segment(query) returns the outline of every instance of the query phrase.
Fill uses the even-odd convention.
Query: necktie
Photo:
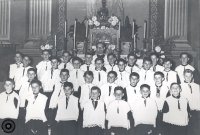
[[[99,101],[96,101],[92,100],[92,102],[94,109],[96,109],[98,102]]]
[[[110,71],[114,71],[113,70],[114,65],[110,67],[112,67],[112,70]]]
[[[136,94],[136,89],[134,89],[134,93]]]
[[[89,71],[89,65],[87,65],[87,71]]]
[[[51,78],[52,80],[54,70],[52,68],[51,71]]]
[[[188,85],[190,89],[191,95],[193,91],[192,90],[191,84],[188,84]]]
[[[47,70],[47,61],[46,64],[46,69],[44,70]]]
[[[122,72],[120,72],[121,78],[122,81]]]
[[[112,86],[109,86],[109,97],[111,93]]]
[[[166,80],[168,83],[168,72],[166,76]]]
[[[145,75],[144,80],[146,80],[146,77],[147,71],[145,71]]]
[[[156,91],[156,96],[159,97],[160,97],[160,87],[156,87],[157,93]]]
[[[69,98],[66,97],[66,108],[67,110]]]
[[[153,71],[156,72],[156,64],[153,68]]]
[[[179,111],[181,109],[180,106],[180,102],[178,98],[178,107]]]
[[[36,99],[38,96],[39,95],[34,95],[34,99],[33,104],[35,103]]]
[[[64,65],[64,69],[66,69],[66,62]]]
[[[146,99],[144,99],[144,104],[146,108]]]
[[[76,70],[76,80],[78,77],[78,70]]]
[[[25,72],[25,67],[23,70],[23,77]]]
[[[9,94],[7,94],[6,103],[8,100]]]
[[[101,80],[101,76],[99,71],[98,73],[99,83]]]
[[[133,67],[131,67],[131,74],[133,70]]]
[[[61,86],[58,96],[60,96],[61,91],[63,88],[64,83],[61,82]]]

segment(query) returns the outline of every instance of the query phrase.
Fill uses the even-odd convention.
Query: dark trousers
[[[191,111],[190,114],[191,114],[191,118],[190,118],[188,126],[187,135],[199,135],[200,133],[200,111]]]
[[[44,124],[43,121],[39,120],[32,120],[28,121],[25,125],[26,126],[25,135],[48,135],[48,128],[45,122]]]
[[[104,134],[103,129],[97,126],[95,127],[85,128],[83,129],[84,133],[84,135],[103,135]]]
[[[154,134],[154,129],[153,125],[149,125],[141,124],[139,126],[138,124],[135,128],[135,134],[133,135],[154,135],[155,133]]]
[[[164,131],[164,135],[187,135],[187,126],[180,126],[174,125],[167,123],[164,122],[163,124],[164,128],[163,126]]]
[[[109,135],[111,135],[111,133],[114,133],[114,135],[128,135],[128,130],[126,128],[118,127],[111,127],[109,130]]]
[[[77,122],[75,121],[61,121],[57,123],[57,132],[56,130],[57,134],[58,135],[77,135]]]
[[[14,122],[15,126],[14,131],[10,133],[6,133],[7,130],[4,131],[2,126],[4,125],[2,125],[3,123],[6,119],[0,119],[0,127],[1,125],[0,130],[0,135],[19,135],[19,126],[20,128],[18,121],[19,120],[13,119],[9,119],[12,120]]]

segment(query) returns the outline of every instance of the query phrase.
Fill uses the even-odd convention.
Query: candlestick
[[[154,39],[152,37],[152,52],[154,49]]]
[[[75,19],[74,28],[74,50],[76,47],[76,21]]]
[[[134,28],[135,30],[135,23],[133,19],[133,23],[132,26],[133,24],[132,29],[132,38],[134,38],[135,32]]]
[[[67,24],[65,20],[65,28],[64,26],[65,30],[65,39],[67,37],[66,33],[67,35]]]
[[[146,35],[147,27],[147,21],[145,19],[144,24],[144,39],[146,39]]]
[[[136,35],[134,33],[133,37],[134,41],[134,52],[136,49]]]
[[[56,34],[54,39],[55,45],[55,50],[57,46],[56,41],[57,43],[57,39]]]
[[[86,39],[88,36],[88,19],[86,22]]]
[[[119,39],[121,35],[120,36],[121,27],[120,26],[121,24],[119,20]]]

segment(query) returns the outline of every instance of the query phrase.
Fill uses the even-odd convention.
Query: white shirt
[[[135,122],[135,126],[140,125],[138,124],[142,124],[153,125],[155,128],[156,124],[156,120],[158,111],[157,106],[155,99],[151,98],[146,98],[146,101],[145,100],[145,99],[140,96],[139,96],[131,103],[130,104],[131,108],[133,117]],[[145,103],[145,101],[146,102],[146,106]]]
[[[37,76],[40,81],[41,79],[45,73],[46,71],[51,70],[52,65],[51,67],[51,61],[43,61],[39,62],[36,66],[37,70]]]
[[[10,67],[9,74],[9,78],[13,79],[15,75],[15,71],[16,72],[18,68],[23,67],[23,64],[21,63],[18,64],[14,63],[15,64],[11,64]]]
[[[188,65],[185,66],[181,65],[177,66],[175,70],[178,74],[179,78],[182,84],[184,81],[184,71],[185,69],[189,69],[193,71],[195,70],[194,67],[188,64]]]
[[[105,55],[104,58],[104,63],[105,65],[109,64],[107,59],[107,55]],[[92,64],[95,64],[95,60],[97,57],[97,55],[94,55],[93,57]]]
[[[98,86],[99,87],[106,83],[107,81],[107,73],[106,72],[102,70],[100,71],[95,70],[93,71],[94,77],[93,84]]]
[[[140,68],[138,66],[134,65],[133,67],[129,66],[126,66],[125,70],[129,73],[136,72],[138,73],[140,70]]]
[[[120,100],[115,100],[111,102],[108,106],[107,111],[106,118],[108,121],[108,129],[110,129],[112,127],[122,127],[128,129],[130,128],[130,121],[128,119],[128,112],[130,111],[130,107],[128,103],[126,101]]]
[[[39,93],[36,99],[35,100],[33,95],[31,95],[27,98],[28,104],[26,110],[26,118],[25,116],[26,123],[31,120],[43,120],[41,121],[46,122],[47,120],[46,116],[45,115],[45,110],[46,106],[47,98],[46,96],[40,93]]]
[[[64,69],[68,69],[70,71],[74,69],[73,64],[72,66],[71,62],[66,63],[66,65],[65,67],[65,63],[61,62],[63,63],[61,63],[58,65],[58,69],[61,69],[59,70],[66,68]]]
[[[127,97],[127,101],[130,102],[132,102],[133,99],[134,101],[136,97],[141,95],[140,90],[140,86],[138,85],[134,87],[129,84],[126,88]]]
[[[73,120],[77,121],[79,114],[78,102],[78,98],[74,97],[76,96],[70,95],[70,96],[68,100],[68,104],[66,109],[66,97],[65,95],[61,97],[59,97],[57,104],[58,109],[57,112],[55,119],[57,121],[69,121]]]
[[[83,106],[84,109],[83,114],[83,128],[88,127],[98,126],[102,128],[105,128],[105,107],[103,102],[99,100],[97,100],[98,104],[97,102],[97,106],[95,110],[93,106],[92,100],[88,100]]]
[[[83,64],[80,68],[81,70],[85,72],[86,71],[89,69],[89,71],[94,71],[95,70],[95,66],[93,64],[87,65],[88,64]]]
[[[79,86],[83,85],[85,81],[84,80],[84,76],[83,78],[84,73],[85,72],[80,69],[74,69],[72,70],[71,70],[69,74],[70,76],[68,80],[70,81],[68,82],[72,82],[74,86],[74,91],[78,91]]]
[[[157,64],[156,66],[153,66],[149,69],[152,70],[154,72],[160,71],[161,73],[164,69],[164,67],[160,65]]]
[[[181,92],[181,96],[186,97],[189,103],[189,105],[191,110],[195,110],[200,111],[200,86],[198,84],[191,82],[193,83],[182,83],[181,86],[182,90]],[[191,85],[191,89],[190,87]]]
[[[114,88],[118,85],[115,83],[106,83],[100,87],[101,91],[101,100],[105,101],[103,100],[108,97],[113,95],[114,93]]]
[[[116,80],[116,84],[117,84],[122,87],[126,87],[129,83],[130,82],[129,79],[130,74],[129,73],[125,71],[121,72],[118,70],[117,75],[118,73],[118,79]]]
[[[171,96],[167,98],[166,97],[166,101],[169,107],[169,112],[165,113],[163,113],[163,121],[167,123],[174,124],[172,125],[184,126],[188,125],[188,122],[189,118],[188,120],[187,104],[188,103],[186,98],[182,97],[179,98],[181,99],[177,99]],[[178,101],[180,104],[180,110],[178,107]]]
[[[116,65],[110,66],[112,65],[108,64],[104,66],[106,69],[107,74],[108,72],[113,71],[117,72],[118,70],[118,66]]]
[[[13,91],[14,92],[12,92],[9,94],[5,93],[7,92],[2,92],[0,95],[0,104],[1,108],[0,115],[0,119],[10,118],[13,119],[17,119],[19,114],[19,110],[20,100],[18,94]],[[15,103],[17,103],[16,106],[15,108]]]
[[[151,70],[145,70],[142,68],[139,73],[140,77],[140,84],[150,84],[148,85],[154,84],[154,72]]]
[[[170,88],[171,84],[173,83],[177,83],[177,72],[171,70],[167,72],[165,71],[161,71],[163,72],[165,76],[165,80],[164,81],[169,88]]]

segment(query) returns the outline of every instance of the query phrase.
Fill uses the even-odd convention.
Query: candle
[[[86,22],[86,39],[88,36],[88,19]]]
[[[134,41],[134,50],[136,50],[136,35],[134,33],[133,37]]]
[[[121,25],[119,20],[119,39],[121,35],[120,34],[121,29],[120,25]]]
[[[152,52],[154,49],[154,39],[152,37]]]
[[[55,50],[56,48],[56,42],[57,38],[56,40],[56,34],[54,39],[55,45]]]
[[[65,30],[65,39],[67,37],[66,33],[67,35],[67,25],[65,20],[65,28],[64,26]]]
[[[134,38],[135,30],[135,23],[133,19],[133,23],[132,26],[133,24],[132,29],[132,38]]]
[[[76,21],[75,19],[74,28],[74,36],[73,34],[74,38],[74,50],[76,47]]]
[[[146,35],[147,27],[147,21],[145,19],[144,24],[144,39],[146,39]]]

